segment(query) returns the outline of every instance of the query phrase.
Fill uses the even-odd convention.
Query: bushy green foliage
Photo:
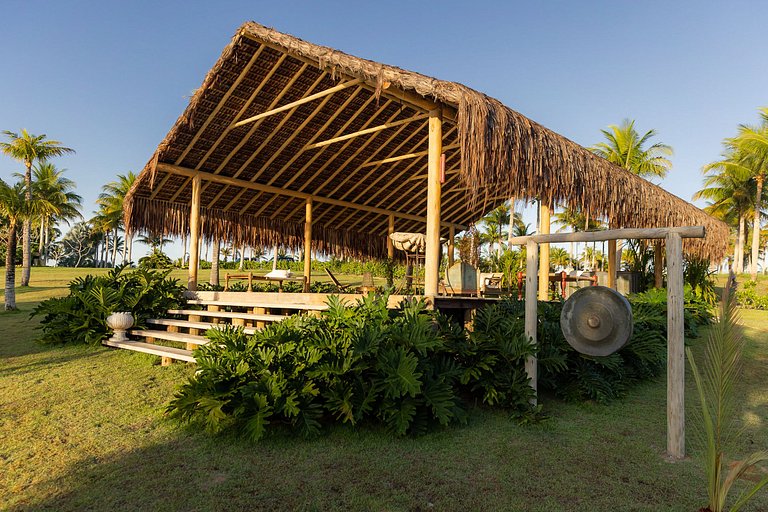
[[[138,268],[130,271],[126,265],[111,270],[106,275],[98,276],[88,275],[77,278],[69,283],[69,296],[44,300],[33,311],[31,316],[42,315],[40,342],[49,343],[98,343],[108,335],[107,316],[116,311],[131,311],[138,327],[144,326],[145,319],[162,315],[169,309],[179,308],[184,303],[183,294],[185,289],[178,280],[168,278],[169,270],[164,271]]]
[[[174,267],[173,261],[164,253],[158,248],[154,248],[150,255],[140,258],[137,265],[141,268],[150,269],[169,269]]]
[[[743,308],[763,310],[768,310],[768,295],[759,295],[756,290],[757,281],[748,281],[743,285],[743,289],[735,293],[735,298],[738,305]]]
[[[705,300],[699,295],[695,294],[690,285],[686,284],[684,288],[684,313],[685,335],[689,337],[698,337],[699,331],[699,327],[711,323],[713,319],[713,306]],[[654,288],[642,293],[631,295],[630,300],[634,307],[641,304],[646,304],[658,307],[666,319],[667,305],[667,290]]]
[[[202,421],[213,433],[232,427],[254,440],[261,439],[270,424],[285,425],[303,435],[316,435],[323,425],[336,421],[349,424],[378,423],[397,435],[422,433],[435,426],[460,421],[465,417],[464,395],[471,395],[488,404],[509,407],[518,415],[536,414],[529,402],[532,392],[522,363],[533,351],[510,322],[498,329],[480,329],[469,335],[446,317],[425,309],[424,301],[404,301],[396,312],[387,310],[385,297],[370,294],[351,307],[344,307],[335,296],[329,299],[330,308],[319,317],[296,316],[270,326],[250,337],[235,329],[207,332],[211,342],[194,352],[200,369],[179,391],[168,409],[172,416],[185,421]],[[482,313],[478,324],[500,321],[498,313]]]
[[[361,261],[355,260],[342,260],[333,258],[327,261],[313,260],[310,265],[313,272],[323,272],[326,267],[336,274],[361,275],[365,272],[370,272],[373,276],[386,278],[391,271],[394,279],[402,278],[405,274],[405,264],[396,261],[378,260]],[[266,261],[255,261],[245,260],[243,264],[243,270],[272,271],[273,264],[272,260]],[[304,266],[304,261],[291,261],[279,260],[276,268],[290,270],[299,273],[303,272]],[[221,270],[240,270],[240,261],[225,262],[221,261],[219,265]],[[201,269],[210,269],[211,263],[207,261],[200,261]]]
[[[685,262],[684,275],[684,283],[690,287],[690,292],[702,301],[712,307],[716,305],[718,299],[715,287],[714,271],[710,270],[710,261],[707,259],[687,257]]]

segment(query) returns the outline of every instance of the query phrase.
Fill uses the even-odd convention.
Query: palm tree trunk
[[[210,277],[209,281],[211,285],[219,286],[219,264],[220,244],[219,240],[215,240],[213,245],[211,265]]]
[[[29,286],[31,267],[31,218],[28,217],[23,223],[23,232],[22,236],[23,244],[22,275],[21,286]],[[26,161],[25,182],[26,187],[25,196],[28,207],[32,200],[31,190],[32,182],[31,175],[32,161]]]
[[[744,216],[740,214],[739,221],[739,228],[737,241],[736,246],[736,257],[734,263],[734,271],[737,275],[743,273],[743,261],[744,257],[743,252],[744,247],[745,231],[745,226],[746,220]]]
[[[240,249],[240,251],[239,270],[243,270],[244,266],[245,249],[245,245],[242,245]]]
[[[15,293],[15,257],[17,241],[17,224],[14,218],[12,219],[9,226],[8,233],[7,248],[5,266],[6,264],[5,299],[4,310],[16,310]]]
[[[127,259],[129,263],[132,261],[132,247],[133,237],[132,233],[126,232],[126,244],[128,248],[127,253]]]
[[[122,259],[121,263],[124,264],[126,263],[126,259],[128,246],[128,239],[127,232],[128,231],[124,232],[125,236],[124,244],[122,252]]]
[[[117,250],[118,235],[118,231],[117,228],[114,228],[113,233],[113,237],[112,258],[112,266],[116,266]]]
[[[750,273],[752,282],[757,280],[757,268],[759,248],[760,234],[761,229],[760,218],[762,202],[761,203],[763,182],[764,177],[760,173],[756,178],[756,191],[755,212],[753,224],[753,230]]]

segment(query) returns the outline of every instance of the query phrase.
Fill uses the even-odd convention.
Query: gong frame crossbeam
[[[533,344],[537,344],[537,302],[538,282],[536,278],[539,262],[539,245],[553,243],[602,241],[622,239],[664,239],[666,243],[667,277],[667,454],[670,458],[679,460],[685,457],[685,416],[684,395],[685,377],[684,342],[684,295],[682,238],[704,238],[706,229],[702,226],[682,227],[652,228],[632,228],[587,232],[544,234],[515,237],[508,241],[513,245],[525,245],[527,262],[525,301],[525,334]],[[537,359],[531,356],[526,363],[526,369],[533,389],[537,391]]]

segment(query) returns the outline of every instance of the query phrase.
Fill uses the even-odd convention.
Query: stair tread
[[[231,306],[249,308],[258,307],[284,309],[311,310],[328,310],[328,304],[317,304],[285,303],[273,303],[254,301],[251,302],[230,300],[216,300],[194,299],[188,299],[186,303],[197,305],[208,305]]]
[[[153,330],[131,329],[128,334],[136,336],[153,338],[170,341],[174,341],[186,343],[203,344],[207,343],[208,339],[203,336],[181,333],[170,332],[162,330]]]
[[[183,349],[135,341],[127,341],[123,342],[117,341],[112,341],[108,339],[101,342],[107,346],[152,354],[190,362],[196,362],[196,361],[191,351]]]
[[[211,329],[217,329],[230,324],[191,321],[187,320],[168,319],[162,318],[164,319],[147,319],[148,324],[172,326],[206,330]],[[246,334],[254,334],[258,329],[253,327],[240,326]],[[173,334],[186,334],[184,333],[170,333]],[[161,331],[165,333],[169,331]]]
[[[167,311],[168,314],[185,315],[194,315],[206,317],[229,318],[233,318],[249,320],[264,321],[269,321],[282,320],[289,317],[289,315],[268,314],[252,313],[246,313],[222,311],[191,310],[185,309],[180,309],[176,310],[172,309]]]

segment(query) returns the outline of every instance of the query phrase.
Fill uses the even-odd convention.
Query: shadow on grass
[[[30,342],[36,350],[27,350],[21,353],[12,355],[6,354],[0,354],[0,359],[7,357],[12,357],[18,355],[25,355],[36,354],[51,351],[51,357],[48,357],[24,364],[20,364],[16,366],[0,367],[0,377],[14,375],[21,375],[36,371],[42,368],[50,368],[67,363],[95,355],[98,353],[94,347],[77,347],[80,349],[75,354],[70,351],[62,353],[61,347],[53,346],[48,346],[35,342]]]

